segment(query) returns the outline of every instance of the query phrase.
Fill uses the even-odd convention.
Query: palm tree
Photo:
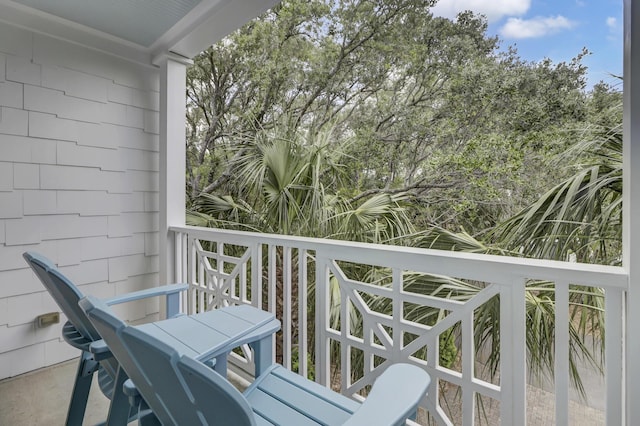
[[[259,132],[255,138],[246,141],[234,149],[245,150],[233,165],[235,180],[229,194],[222,195],[202,194],[194,201],[193,208],[187,213],[187,221],[192,224],[290,235],[323,237],[380,243],[398,240],[415,232],[402,204],[405,194],[377,194],[360,199],[357,204],[350,202],[348,197],[331,189],[347,187],[344,161],[348,160],[340,147],[331,141],[331,131],[316,133],[289,130],[285,123],[269,131]]]

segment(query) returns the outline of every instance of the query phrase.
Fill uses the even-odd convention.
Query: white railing
[[[189,313],[231,304],[246,303],[274,312],[282,320],[282,333],[275,338],[274,355],[286,367],[356,398],[363,394],[390,362],[410,362],[423,367],[432,376],[432,383],[416,422],[471,425],[485,422],[493,405],[502,425],[526,425],[527,378],[526,319],[526,285],[535,279],[555,282],[555,408],[549,407],[558,426],[570,424],[569,379],[570,285],[604,288],[605,297],[605,337],[606,425],[623,424],[623,300],[628,280],[623,268],[442,251],[192,227],[172,227],[176,243],[176,271],[178,280],[190,284],[187,304]],[[474,341],[475,312],[485,303],[497,303],[499,307],[500,358],[498,379],[483,374]],[[411,285],[411,278],[425,273],[432,277],[454,277],[462,282],[473,283],[476,290],[463,297],[446,297],[447,291],[427,296]],[[441,336],[454,328],[459,357],[451,367],[440,365]],[[461,396],[457,417],[451,408],[442,405],[456,388]],[[412,320],[413,314],[427,307],[441,315],[428,320]]]

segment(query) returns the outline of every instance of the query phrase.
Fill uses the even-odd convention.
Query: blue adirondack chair
[[[108,306],[95,297],[88,296],[78,303],[103,337],[148,405],[163,425],[318,425],[399,425],[415,414],[419,401],[425,396],[430,380],[429,375],[419,367],[408,364],[396,364],[391,366],[378,378],[367,399],[361,404],[274,364],[260,375],[248,389],[242,394],[222,376],[196,359],[157,339],[139,328],[128,326],[114,315]]]
[[[63,339],[81,352],[65,425],[82,425],[93,374],[97,372],[99,386],[103,393],[111,400],[107,423],[117,425],[126,424],[135,410],[130,406],[128,397],[122,393],[121,389],[127,378],[119,368],[119,364],[105,344],[95,344],[92,354],[89,347],[92,343],[101,341],[100,335],[78,305],[78,301],[84,297],[80,290],[66,277],[58,269],[49,259],[35,252],[25,252],[23,256],[68,319],[63,328]],[[189,286],[183,284],[176,284],[125,294],[105,301],[110,305],[157,296],[166,296],[166,308],[167,316],[173,316],[179,313],[179,294]]]

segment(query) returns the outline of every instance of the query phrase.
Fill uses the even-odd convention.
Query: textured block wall
[[[132,63],[91,50],[0,23],[0,380],[80,355],[60,338],[63,323],[38,329],[34,321],[39,314],[60,310],[22,259],[25,250],[38,251],[50,258],[86,293],[105,296],[153,286],[158,278],[158,143],[159,76],[156,69]],[[158,301],[134,303],[120,309],[120,314],[131,320],[152,316],[158,311]]]

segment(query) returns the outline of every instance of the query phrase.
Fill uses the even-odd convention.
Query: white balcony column
[[[186,139],[185,127],[186,101],[186,67],[192,62],[188,59],[172,54],[165,54],[157,58],[155,62],[160,68],[160,184],[159,207],[160,211],[159,220],[159,268],[160,284],[175,282],[175,242],[167,229],[171,226],[185,226],[185,203]]]
[[[640,416],[640,354],[640,334],[637,330],[640,323],[640,2],[632,0],[624,0],[624,133],[623,156],[624,165],[623,184],[623,265],[629,275],[629,287],[626,306],[625,359],[625,412],[627,425],[636,424]]]

